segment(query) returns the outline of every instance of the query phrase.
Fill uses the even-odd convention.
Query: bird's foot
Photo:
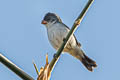
[[[67,38],[63,38],[64,43],[66,39]]]
[[[56,59],[57,59],[57,55],[56,53],[52,56]]]

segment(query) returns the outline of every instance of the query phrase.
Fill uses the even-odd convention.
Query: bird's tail
[[[84,54],[83,55],[83,56],[81,60],[81,61],[86,68],[90,71],[93,71],[93,68],[97,67],[97,65],[95,61],[94,61]]]
[[[93,71],[93,68],[97,67],[97,66],[96,62],[91,59],[87,56],[86,56],[84,52],[79,48],[79,51],[78,49],[73,51],[75,53],[71,53],[71,55],[72,55],[81,61],[84,66],[90,71]]]

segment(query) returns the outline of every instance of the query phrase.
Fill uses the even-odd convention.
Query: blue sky
[[[41,23],[41,21],[46,13],[49,12],[53,12],[57,14],[61,17],[62,21],[71,28],[72,25],[75,19],[76,19],[80,12],[83,8],[87,1],[88,0],[51,0],[0,0],[0,52],[17,65],[34,78],[36,79],[37,75],[33,66],[32,61],[33,59],[39,68],[45,64],[45,57],[46,53],[48,53],[49,59],[50,62],[53,57],[53,54],[56,52],[52,47],[49,42],[47,36],[46,28]],[[116,8],[119,7],[119,3],[120,1],[100,0],[95,0],[93,4],[89,9],[81,24],[75,32],[74,34],[75,34],[78,40],[82,45],[83,50],[84,50],[89,57],[95,60],[98,65],[98,67],[93,71],[95,72],[90,72],[77,60],[71,56],[67,54],[62,54],[55,68],[52,73],[51,78],[51,80],[119,80],[120,78],[119,73],[120,75],[120,69],[119,71],[120,65],[119,60],[120,53],[119,48],[120,42],[120,36],[119,38],[120,30],[119,17],[120,11]],[[0,80],[22,80],[7,68],[4,65],[0,64]]]

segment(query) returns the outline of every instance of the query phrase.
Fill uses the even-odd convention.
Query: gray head
[[[52,23],[55,22],[53,23],[58,22],[62,22],[60,18],[60,17],[53,13],[47,13],[42,21],[42,24]]]

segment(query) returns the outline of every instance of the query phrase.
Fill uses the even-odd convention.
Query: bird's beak
[[[47,21],[43,20],[42,20],[41,24],[47,24]]]

